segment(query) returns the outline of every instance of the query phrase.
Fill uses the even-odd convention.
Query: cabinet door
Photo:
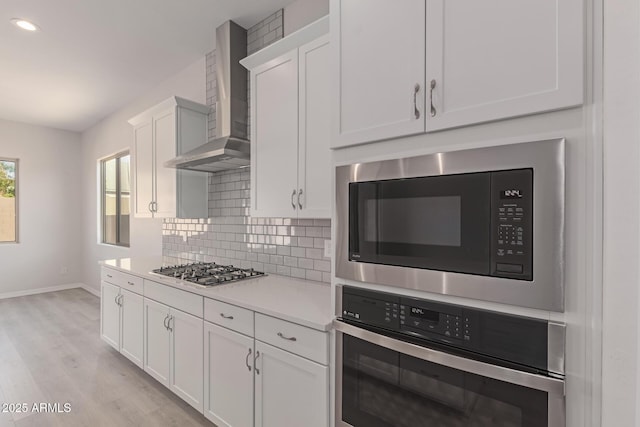
[[[299,48],[299,85],[300,89],[299,104],[299,135],[298,186],[300,192],[298,217],[309,218],[331,218],[331,190],[332,176],[330,147],[331,128],[330,95],[331,91],[330,76],[330,67],[329,36],[326,35]]]
[[[157,203],[154,217],[159,218],[176,217],[176,169],[164,167],[164,163],[176,156],[176,120],[175,109],[173,108],[162,114],[155,115],[153,119],[154,129],[155,153],[155,181],[156,185],[154,189],[155,199]]]
[[[154,201],[153,186],[153,133],[152,122],[150,121],[139,126],[134,129],[134,163],[135,167],[134,176],[134,210],[136,217],[152,217],[151,203]]]
[[[327,367],[271,346],[256,340],[255,345],[256,352],[255,393],[255,427],[262,427],[303,426],[308,427],[325,427],[329,425],[329,384],[328,380],[329,372]]]
[[[253,364],[254,356],[253,351],[254,339],[205,321],[205,376],[205,408],[204,415],[219,427],[252,427],[254,406],[253,393],[254,388],[253,377]]]
[[[167,306],[145,298],[144,301],[144,370],[150,375],[167,387],[170,385],[170,354],[171,336],[169,331],[166,327],[170,310]]]
[[[331,0],[331,49],[334,55],[333,62],[336,71],[333,113],[334,136],[332,142],[332,147],[341,147],[371,141],[397,137],[424,132],[425,122],[423,113],[425,86],[425,0],[405,0],[398,2],[383,0]]]
[[[143,368],[143,333],[144,323],[143,316],[144,308],[143,297],[122,288],[121,293],[122,296],[121,301],[121,353],[141,368]]]
[[[427,103],[432,102],[435,114],[427,118],[427,131],[435,130],[578,105],[583,102],[583,37],[583,0],[555,0],[549,1],[527,0],[516,2],[505,0],[490,0],[481,2],[461,1],[429,0],[427,4],[427,84],[435,83],[432,98],[427,97]]]
[[[261,217],[289,217],[297,215],[297,209],[294,203],[294,191],[297,192],[298,132],[298,61],[297,50],[294,50],[251,71],[251,114],[252,118],[251,159],[251,215]]]
[[[171,318],[169,324],[171,332],[171,390],[201,413],[203,413],[203,320],[175,309],[171,309]]]
[[[101,338],[117,350],[120,351],[120,307],[117,302],[120,294],[120,288],[103,281],[101,284]]]

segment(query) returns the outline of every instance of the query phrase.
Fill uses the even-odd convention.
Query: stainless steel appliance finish
[[[480,346],[466,346],[467,340],[456,341],[438,332],[437,325],[449,321],[446,307],[430,300],[409,299],[401,295],[338,285],[336,291],[336,314],[338,318],[332,323],[336,332],[335,398],[336,426],[372,425],[427,425],[437,419],[445,425],[493,425],[508,418],[510,426],[543,425],[547,427],[565,427],[565,324],[452,305],[470,318],[471,340]],[[420,330],[413,325],[414,308],[407,312],[410,306],[426,308],[415,315],[434,325]],[[547,363],[541,365],[528,353],[531,348],[542,349]],[[376,411],[380,398],[389,405],[382,411]],[[427,311],[444,309],[439,317],[431,316]],[[496,412],[486,419],[487,408]],[[431,417],[420,419],[424,414],[435,414]],[[465,348],[477,350],[469,352],[459,351]]]
[[[456,369],[461,371],[479,375],[537,390],[543,391],[548,394],[548,427],[565,427],[565,389],[563,380],[528,373],[464,358],[399,340],[382,335],[338,321],[334,321],[334,327],[336,331],[336,368],[335,372],[336,394],[336,427],[354,427],[343,421],[343,410],[342,406],[343,396],[343,344],[342,335],[346,334],[388,349],[426,361]]]
[[[564,311],[564,255],[565,139],[548,140],[432,154],[402,159],[355,164],[336,168],[336,274],[338,278],[458,296],[540,309]],[[433,270],[349,261],[349,183],[505,170],[533,168],[533,281],[527,281]]]
[[[248,166],[250,162],[250,147],[248,139],[247,70],[238,63],[247,55],[247,39],[246,30],[230,20],[216,29],[216,68],[217,90],[216,115],[216,128],[217,138],[189,152],[183,154],[165,163],[167,167],[207,172],[214,172]]]

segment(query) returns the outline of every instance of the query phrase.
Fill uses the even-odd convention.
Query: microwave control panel
[[[517,170],[491,172],[492,223],[491,230],[492,236],[491,251],[491,276],[528,280],[533,280],[532,264],[533,256],[533,232],[532,228],[533,220],[533,169],[521,169]]]

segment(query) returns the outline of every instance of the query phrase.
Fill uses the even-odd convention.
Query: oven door
[[[427,425],[442,427],[544,427],[565,426],[564,381],[494,365],[430,349],[382,335],[335,320],[336,338],[336,426],[371,427],[411,427]]]
[[[491,191],[491,174],[486,172],[443,176],[436,176],[365,182],[353,182],[349,184],[349,260],[370,263],[484,275],[490,275]]]

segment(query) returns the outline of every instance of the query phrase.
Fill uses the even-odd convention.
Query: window
[[[18,159],[6,159],[0,158],[0,243],[18,243],[18,226],[17,215],[18,205],[17,201],[18,193],[17,189],[18,163]]]
[[[101,161],[101,179],[102,231],[102,243],[128,247],[130,242],[129,238],[130,226],[130,207],[131,203],[130,194],[130,156],[128,152],[124,152]]]

